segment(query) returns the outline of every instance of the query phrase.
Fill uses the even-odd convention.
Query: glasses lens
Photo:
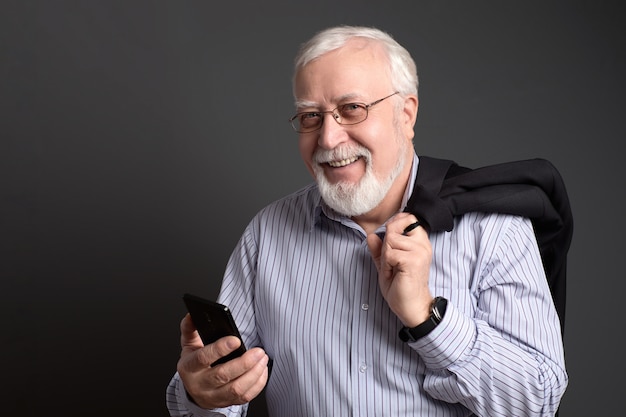
[[[292,121],[292,125],[297,132],[308,132],[316,130],[321,126],[322,120],[322,114],[314,112],[309,112],[305,113],[301,113],[295,116]]]
[[[291,119],[291,123],[295,131],[302,133],[315,131],[321,128],[325,113],[332,113],[333,117],[337,123],[344,125],[350,125],[360,123],[367,119],[368,113],[368,106],[361,103],[349,103],[337,107],[334,111],[320,112],[307,112],[299,113]]]
[[[350,103],[338,107],[337,110],[340,116],[340,120],[337,121],[341,124],[355,124],[359,123],[363,121],[367,118],[368,113],[367,108],[364,104],[356,103]]]

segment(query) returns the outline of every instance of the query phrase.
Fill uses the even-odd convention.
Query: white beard
[[[399,137],[395,137],[401,143],[397,157],[397,163],[393,170],[383,179],[377,179],[373,171],[371,154],[369,150],[360,145],[351,145],[329,151],[316,151],[313,157],[313,169],[322,198],[328,206],[339,213],[349,217],[361,215],[372,210],[380,204],[389,191],[394,182],[403,170],[406,162],[406,142]],[[335,184],[330,183],[324,174],[321,164],[331,160],[348,159],[357,155],[366,162],[366,173],[357,183],[339,182]]]

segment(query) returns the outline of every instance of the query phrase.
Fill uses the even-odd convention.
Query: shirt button
[[[367,311],[369,308],[369,304],[365,303],[364,302],[361,306],[362,310]]]
[[[364,363],[362,363],[359,368],[359,370],[361,373],[365,373],[367,369],[367,365]]]

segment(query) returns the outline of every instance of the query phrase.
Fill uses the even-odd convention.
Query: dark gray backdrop
[[[249,219],[265,204],[309,182],[287,119],[293,113],[290,85],[292,58],[299,44],[321,28],[340,23],[374,25],[390,32],[415,55],[420,76],[420,110],[416,132],[417,152],[453,159],[470,166],[535,157],[548,158],[560,169],[568,187],[575,217],[575,232],[569,259],[566,356],[571,382],[561,407],[561,416],[613,415],[623,407],[624,342],[616,334],[623,330],[624,174],[624,51],[623,8],[619,2],[592,1],[552,2],[451,1],[223,2],[199,1],[3,1],[0,10],[0,226],[1,390],[3,415],[165,416],[164,393],[179,356],[178,324],[185,311],[180,296],[187,291],[214,298],[228,255]],[[252,415],[262,416],[263,401],[257,401]]]

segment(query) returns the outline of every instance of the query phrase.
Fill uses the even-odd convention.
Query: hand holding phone
[[[246,351],[243,341],[240,335],[231,313],[227,306],[187,293],[183,295],[183,299],[189,313],[192,321],[205,345],[212,343],[225,336],[235,336],[239,338],[241,342],[240,347],[236,350],[214,362],[211,366],[214,366],[223,363],[240,356]]]

